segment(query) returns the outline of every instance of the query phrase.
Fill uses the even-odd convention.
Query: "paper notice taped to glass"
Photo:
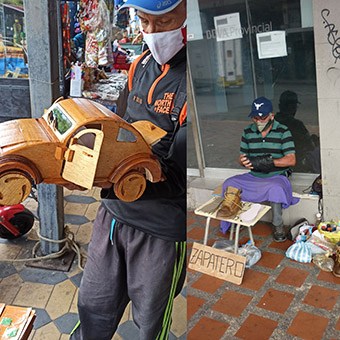
[[[256,34],[258,53],[258,58],[261,59],[280,57],[287,56],[287,47],[286,40],[285,31],[273,31],[271,32],[260,33]]]
[[[242,38],[242,32],[239,13],[230,13],[232,14],[228,14],[214,17],[214,21],[216,33],[216,41],[223,41],[237,39]]]

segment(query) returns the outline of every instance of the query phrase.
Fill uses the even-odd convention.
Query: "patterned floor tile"
[[[182,295],[178,295],[175,300],[174,303],[172,315],[172,323],[171,330],[174,336],[177,338],[181,336],[186,333],[187,325],[187,317],[186,319],[187,312],[187,308],[186,299]]]
[[[74,313],[68,313],[64,315],[63,315],[58,318],[54,320],[54,323],[57,327],[60,333],[63,333],[70,334],[79,320],[78,314]]]
[[[198,227],[194,228],[187,233],[188,238],[190,238],[197,241],[201,241],[203,239],[204,235],[204,229],[201,228],[201,227]]]
[[[259,222],[252,228],[252,232],[254,235],[266,237],[271,235],[272,233],[272,229],[270,225],[268,224]]]
[[[202,275],[199,279],[192,284],[192,288],[198,289],[212,294],[219,288],[220,288],[225,281],[208,275]]]
[[[265,283],[268,279],[270,275],[257,271],[251,269],[247,269],[249,270],[246,270],[243,278],[242,285],[243,288],[247,288],[255,291],[259,290]]]
[[[206,302],[205,300],[194,296],[188,296],[187,301],[187,316],[189,320]]]
[[[77,231],[76,236],[75,238],[77,243],[80,245],[84,245],[89,243],[91,239],[92,234],[92,230],[93,224],[91,221],[80,226]]]
[[[0,262],[0,278],[4,278],[14,274],[16,273],[16,270],[14,266],[10,263],[4,262]]]
[[[97,201],[94,197],[88,196],[72,195],[68,195],[64,197],[64,200],[67,202],[76,203],[80,203],[86,206],[87,205]]]
[[[53,290],[46,307],[46,310],[53,320],[67,313],[69,310],[75,294],[77,289],[75,285],[69,280],[66,280],[54,286]]]
[[[61,334],[61,336],[59,340],[69,340],[70,336],[69,334]]]
[[[275,312],[279,313],[284,314],[290,305],[290,304],[294,298],[294,294],[273,289],[269,289],[265,294],[257,305],[258,307]]]
[[[266,318],[253,314],[250,314],[244,322],[240,328],[234,336],[244,339],[252,339],[257,340],[266,339],[270,339],[271,336],[278,324],[276,321]]]
[[[307,304],[315,307],[318,308],[327,309],[325,310],[331,311],[334,307],[340,295],[340,291],[339,290],[329,289],[324,287],[313,285],[310,289],[303,302]],[[340,309],[339,312],[340,314]]]
[[[23,283],[23,281],[18,274],[13,274],[3,279],[0,283],[0,302],[8,304],[12,304]]]
[[[133,339],[138,339],[139,337],[139,332],[137,327],[134,323],[133,321],[127,321],[119,325],[117,332],[124,340]]]
[[[329,322],[327,318],[312,314],[301,311],[299,311],[293,321],[287,332],[289,334],[304,339],[322,339],[323,334]]]
[[[285,267],[279,275],[276,280],[277,283],[288,285],[296,287],[301,287],[304,283],[309,274],[309,272],[295,268],[289,267]]]
[[[83,274],[83,272],[81,272],[71,277],[70,278],[70,279],[75,286],[78,287],[80,286],[80,284]]]
[[[34,329],[38,329],[51,322],[51,319],[45,309],[35,308],[34,311],[35,309],[36,318],[34,322]]]
[[[275,269],[281,262],[285,257],[283,254],[279,254],[263,251],[262,254],[261,258],[257,264],[257,265],[266,267],[267,268]]]
[[[101,203],[99,202],[95,202],[93,203],[88,205],[87,209],[85,213],[85,216],[92,222],[94,221],[97,214],[98,209]]]
[[[323,271],[320,271],[320,272],[317,278],[318,280],[326,282],[337,285],[340,285],[340,280],[339,278],[334,276],[332,273]],[[338,286],[338,290],[339,288],[340,286]]]
[[[247,295],[243,294],[233,291],[226,291],[222,296],[212,307],[212,310],[225,314],[230,315],[236,317],[240,316],[243,311],[247,306],[252,299],[252,296]]]
[[[17,257],[21,250],[22,249],[21,246],[13,244],[5,243],[4,244],[0,244],[0,261],[4,261],[6,259],[14,259]]]
[[[69,311],[71,313],[78,313],[78,309],[77,305],[78,301],[78,292],[77,290],[73,298]]]
[[[54,271],[37,268],[24,268],[19,274],[24,281],[40,283],[48,284],[53,285],[57,284],[68,279],[67,275],[65,273],[58,271]]]
[[[221,339],[222,336],[228,328],[229,324],[226,322],[217,321],[207,317],[202,317],[196,324],[190,332],[188,332],[187,339],[188,340],[211,339]]]
[[[69,214],[65,214],[64,220],[66,224],[68,224],[81,225],[89,222],[88,218],[85,217],[85,216]]]
[[[54,286],[40,283],[24,282],[17,295],[13,303],[13,304],[21,306],[33,307],[38,308],[45,308],[48,300],[53,289]]]
[[[87,205],[79,203],[75,203],[69,202],[65,205],[64,209],[64,213],[67,215],[68,214],[77,215],[81,216],[84,215],[87,208]]]
[[[58,340],[60,337],[60,333],[58,329],[54,323],[52,322],[51,322],[36,330],[34,334],[33,340]]]

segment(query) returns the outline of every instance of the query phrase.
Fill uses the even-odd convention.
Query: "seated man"
[[[274,241],[283,243],[286,239],[282,216],[282,208],[286,208],[293,204],[295,204],[300,200],[292,196],[292,188],[290,182],[287,177],[290,171],[290,167],[294,166],[296,162],[294,142],[291,134],[287,127],[275,121],[274,116],[272,102],[263,96],[254,100],[251,111],[249,115],[252,119],[252,123],[244,129],[241,141],[239,163],[251,171],[248,173],[234,176],[226,180],[223,185],[223,194],[228,186],[232,186],[242,190],[241,200],[260,203],[267,201],[271,203],[273,217],[272,222]]]

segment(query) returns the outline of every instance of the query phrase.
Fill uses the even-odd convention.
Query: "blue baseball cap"
[[[252,109],[248,117],[263,117],[267,116],[271,113],[273,112],[273,108],[272,103],[270,100],[264,97],[258,97],[260,98],[255,99],[252,104]]]
[[[130,7],[134,8],[148,14],[157,15],[161,15],[171,11],[179,5],[182,1],[183,0],[131,0],[127,0],[119,9]]]

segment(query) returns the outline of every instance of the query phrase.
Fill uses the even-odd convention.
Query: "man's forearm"
[[[295,166],[296,162],[296,158],[295,154],[288,154],[281,158],[275,159],[274,160],[274,165],[277,167],[283,167],[281,168]]]

